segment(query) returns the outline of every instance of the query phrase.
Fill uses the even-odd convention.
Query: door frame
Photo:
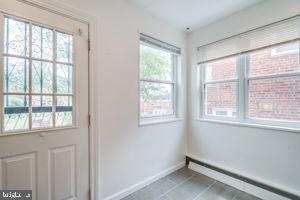
[[[96,117],[94,100],[95,94],[94,90],[95,86],[93,74],[95,68],[97,63],[96,50],[96,46],[97,42],[96,39],[97,23],[97,19],[90,15],[66,5],[61,3],[56,0],[14,0],[16,1],[59,15],[88,25],[89,50],[88,55],[89,55],[88,62],[88,94],[89,92],[88,98],[89,106],[88,104],[89,120],[89,183],[89,192],[90,200],[96,200],[100,199],[100,182],[97,178],[99,174],[99,170],[98,141],[98,135],[95,130],[95,117]],[[97,125],[97,130],[99,130],[99,125]]]

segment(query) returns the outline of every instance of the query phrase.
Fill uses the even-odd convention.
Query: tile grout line
[[[165,195],[166,195],[170,192],[174,190],[188,181],[192,179],[195,175],[192,175],[192,176],[181,182],[168,190],[164,193],[153,199],[156,200],[157,200]],[[171,181],[174,183],[172,180]],[[169,178],[168,179],[169,181]],[[151,186],[150,187],[151,189]]]
[[[192,199],[195,200],[199,197],[204,193],[209,190],[212,186],[216,184],[218,181],[215,180],[212,184],[208,185],[209,186],[202,191],[194,198]]]
[[[175,183],[176,185],[171,188],[162,194],[155,198],[153,199],[155,200],[165,195],[169,192],[175,189],[186,182],[193,178],[196,175],[191,175],[191,176],[185,179],[177,184],[176,184],[177,183],[173,181],[168,177],[165,178],[172,183]],[[137,192],[143,189],[144,188],[148,187],[152,190],[154,189],[150,186],[152,185],[150,184],[146,186],[137,191]],[[130,196],[135,199],[137,198],[131,195],[135,194],[133,193],[131,194],[130,194],[126,197]]]
[[[237,196],[242,192],[240,191],[238,191],[236,195],[231,199],[234,200],[238,197]]]

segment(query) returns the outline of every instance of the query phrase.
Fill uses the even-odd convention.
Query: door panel
[[[72,56],[73,60],[72,69],[74,75],[68,78],[72,80],[73,96],[71,112],[74,111],[73,126],[43,129],[37,129],[33,131],[11,132],[0,133],[0,189],[29,189],[33,190],[33,199],[38,200],[62,200],[68,199],[87,200],[89,197],[89,139],[88,110],[88,47],[87,43],[88,39],[88,25],[47,11],[15,0],[0,0],[0,12],[1,60],[0,65],[2,70],[4,66],[3,58],[4,18],[6,15],[23,19],[33,24],[38,24],[44,27],[72,35],[74,52]],[[37,115],[41,113],[48,112],[48,116],[60,117],[53,112],[59,113],[59,109],[68,109],[63,105],[58,105],[61,101],[54,95],[46,94],[55,101],[57,106],[41,107],[34,108],[34,105],[28,105],[30,113]],[[29,127],[52,126],[49,121],[45,122],[44,118],[35,121],[31,119]],[[54,60],[53,67],[53,80],[57,85],[59,73],[66,71],[68,68],[54,69],[58,64]],[[32,73],[34,65],[32,60],[28,59],[29,72],[29,88],[34,82]],[[56,88],[62,93],[67,92],[66,88]],[[3,113],[8,111],[2,110],[0,119],[3,119]],[[3,93],[1,93],[0,99],[3,100]],[[31,98],[42,98],[39,95]],[[3,79],[1,82],[1,88],[3,88]],[[59,122],[65,123],[65,118]],[[39,81],[45,85],[46,81]],[[0,76],[3,77],[3,69]],[[66,62],[61,58],[62,63]],[[61,94],[62,99],[65,94]],[[33,42],[32,38],[29,42]]]
[[[27,153],[29,154],[16,155],[8,157],[1,158],[1,168],[0,166],[2,177],[2,188],[4,189],[8,189],[13,188],[17,190],[25,190],[29,189],[33,190],[33,193],[36,192],[36,153]]]
[[[77,146],[71,145],[73,146],[61,147],[49,150],[49,154],[50,160],[49,159],[50,179],[50,197],[54,197],[54,199],[65,199],[74,198],[76,193],[76,183],[75,174],[76,152],[75,147]]]

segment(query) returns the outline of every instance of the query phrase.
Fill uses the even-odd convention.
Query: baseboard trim
[[[136,184],[121,191],[108,197],[104,198],[104,200],[119,200],[135,192],[152,183],[174,172],[184,167],[185,166],[185,162],[181,162],[177,164],[147,179]]]
[[[218,167],[196,159],[188,156],[186,158],[186,164],[188,164],[189,168],[193,170],[213,178],[219,181],[234,187],[238,189],[254,195],[263,199],[270,200],[285,200],[287,199],[300,200],[300,197],[297,195],[258,181],[244,176],[239,174],[234,173]]]

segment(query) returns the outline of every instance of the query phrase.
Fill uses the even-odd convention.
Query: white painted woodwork
[[[76,123],[73,128],[31,132],[13,135],[0,135],[0,189],[33,189],[33,200],[64,200],[68,199],[81,200],[89,200],[89,140],[88,115],[88,48],[87,44],[88,36],[88,25],[50,12],[15,0],[0,0],[0,11],[12,15],[54,27],[74,34],[75,52],[74,60],[75,66],[74,78],[75,102],[73,106],[76,117]],[[81,35],[77,32],[81,28]]]

